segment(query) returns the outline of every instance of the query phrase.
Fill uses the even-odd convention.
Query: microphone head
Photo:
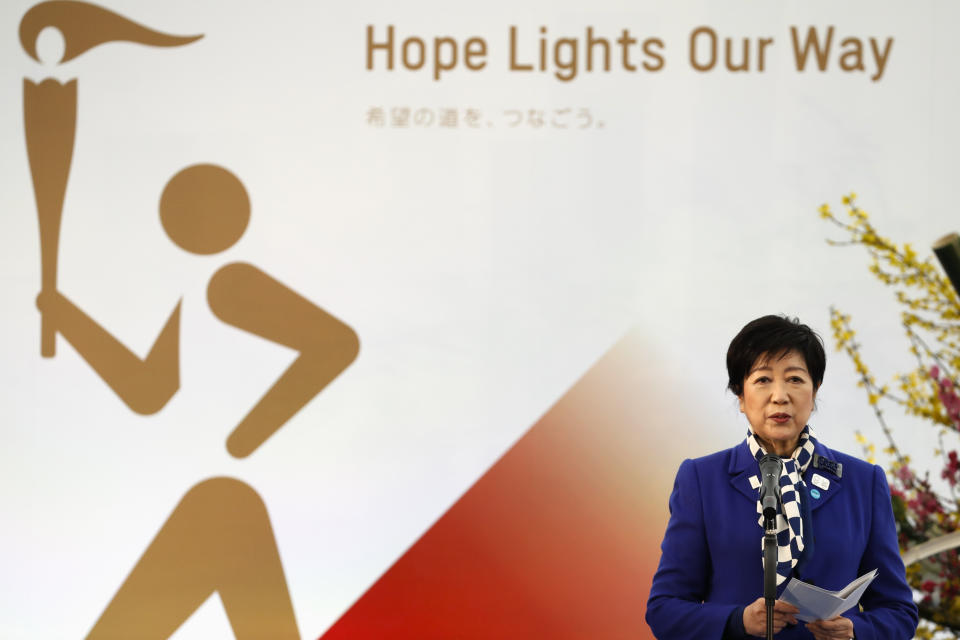
[[[783,465],[782,459],[778,456],[774,454],[765,454],[759,461],[759,465],[763,474],[772,473],[778,475]]]

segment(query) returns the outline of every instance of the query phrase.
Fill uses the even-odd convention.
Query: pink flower
[[[948,461],[941,473],[941,477],[947,480],[951,486],[955,486],[959,480],[960,482],[960,461],[956,450],[948,452]]]

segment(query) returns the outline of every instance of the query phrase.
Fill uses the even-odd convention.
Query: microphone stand
[[[764,553],[764,595],[766,607],[766,640],[773,640],[774,634],[773,628],[774,608],[776,597],[776,571],[778,559],[778,553],[776,533],[776,516],[772,518],[765,518]]]

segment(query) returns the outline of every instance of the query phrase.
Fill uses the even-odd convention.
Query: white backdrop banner
[[[272,637],[318,638],[611,348],[629,334],[644,385],[636,390],[641,429],[661,444],[637,454],[651,484],[632,487],[656,505],[644,524],[658,542],[666,519],[666,492],[678,462],[739,441],[746,425],[725,389],[725,345],[746,321],[768,313],[794,314],[829,338],[828,305],[841,302],[881,344],[901,335],[886,293],[867,283],[862,253],[827,246],[817,207],[853,190],[887,234],[922,247],[957,226],[952,177],[956,168],[960,5],[953,2],[830,1],[538,2],[229,2],[225,0],[87,3],[11,1],[0,4],[2,231],[0,235],[0,399],[3,405],[0,499],[0,636],[7,638],[121,637],[124,629],[146,630],[142,637],[226,638],[264,631]],[[835,358],[819,400],[816,431],[828,445],[857,454],[852,430],[871,421],[849,365]],[[636,579],[640,603],[650,586],[645,573]],[[899,367],[898,355],[878,353],[875,361]],[[643,633],[641,606],[629,632]]]

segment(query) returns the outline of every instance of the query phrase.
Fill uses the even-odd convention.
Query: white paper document
[[[793,605],[800,610],[795,617],[807,623],[818,619],[828,620],[857,605],[863,593],[877,575],[879,570],[875,569],[855,580],[839,591],[829,591],[794,578],[790,581],[779,599]]]

